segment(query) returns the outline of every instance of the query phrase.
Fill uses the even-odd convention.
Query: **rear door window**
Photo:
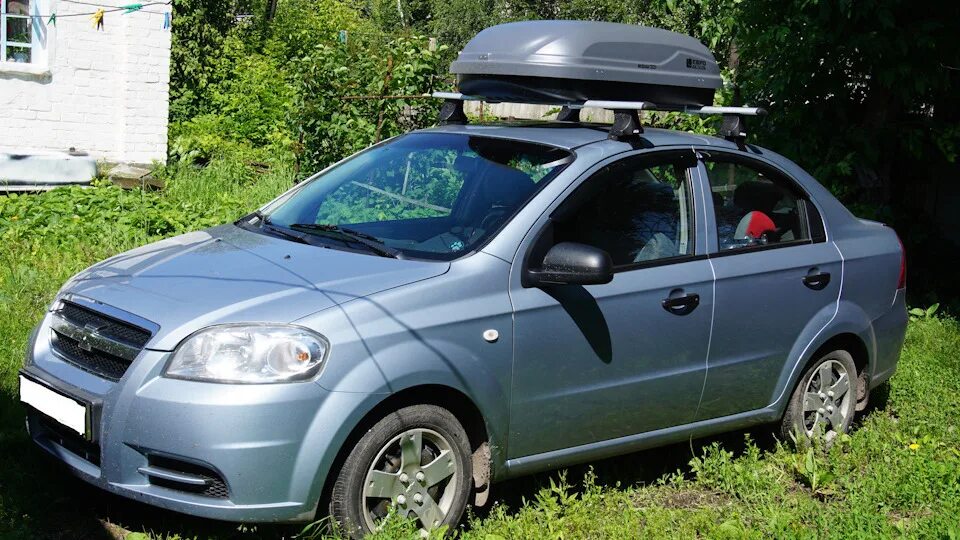
[[[807,223],[805,198],[801,191],[788,180],[757,167],[734,161],[710,160],[704,162],[708,174],[716,219],[718,242],[720,252],[809,242],[810,230]]]

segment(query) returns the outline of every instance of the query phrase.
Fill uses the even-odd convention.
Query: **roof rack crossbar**
[[[768,114],[765,109],[758,107],[738,107],[716,106],[706,106],[698,108],[687,108],[683,112],[690,114],[712,115],[716,114],[727,115],[752,116],[762,116]]]
[[[484,99],[481,97],[464,95],[460,93],[454,92],[432,92],[432,97],[439,99],[449,100],[472,101],[477,101]]]
[[[723,120],[719,132],[722,137],[736,143],[740,149],[744,149],[747,132],[745,117],[766,115],[768,111],[759,107],[732,107],[724,106],[678,107],[666,106],[662,108],[651,102],[639,101],[587,100],[579,103],[563,104],[557,120],[578,122],[580,109],[587,107],[607,109],[614,112],[614,121],[610,131],[610,139],[623,140],[638,136],[644,131],[639,119],[639,111],[679,112],[687,114],[710,115],[723,115]],[[445,100],[441,113],[440,124],[459,123],[468,123],[463,112],[463,101],[483,101],[483,97],[465,95],[453,92],[433,92],[432,97]]]
[[[689,114],[711,115],[716,114],[735,114],[745,116],[761,116],[767,114],[766,110],[760,107],[740,107],[718,106],[688,107],[672,107],[666,106],[662,108],[653,103],[645,101],[586,100],[582,102],[574,102],[561,105],[572,109],[589,107],[616,110],[650,110],[668,112],[674,111]],[[484,100],[483,96],[471,96],[453,92],[433,92],[432,97],[445,100],[478,101]],[[530,104],[538,104],[531,100]]]
[[[656,105],[652,103],[644,101],[621,101],[599,100],[587,100],[583,102],[583,106],[586,107],[600,108],[612,110],[634,110],[638,111],[643,110],[656,110]]]

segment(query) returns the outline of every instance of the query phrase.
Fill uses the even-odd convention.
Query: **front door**
[[[715,317],[706,384],[697,420],[720,417],[763,408],[776,401],[791,359],[796,359],[807,345],[834,315],[840,292],[842,264],[839,251],[825,238],[823,224],[815,207],[796,182],[772,167],[738,154],[725,154],[711,150],[701,169],[709,180],[716,225],[711,224],[711,259],[716,275]]]
[[[598,170],[572,192],[545,221],[537,240],[517,257],[534,267],[548,248],[560,242],[578,242],[602,248],[610,254],[615,266],[615,277],[609,284],[584,286],[565,285],[536,288],[524,287],[515,271],[510,295],[515,312],[515,352],[513,400],[511,408],[509,457],[516,458],[692,422],[703,388],[713,305],[713,279],[709,261],[701,254],[706,246],[697,238],[699,207],[691,193],[692,150],[682,153],[642,155],[621,159]]]

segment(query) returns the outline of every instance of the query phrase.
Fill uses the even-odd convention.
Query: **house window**
[[[44,58],[42,54],[46,43],[46,29],[40,17],[39,0],[0,0],[0,61],[9,63],[26,64],[34,64],[43,63]]]

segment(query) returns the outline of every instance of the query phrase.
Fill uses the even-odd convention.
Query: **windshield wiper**
[[[321,247],[329,247],[321,242],[317,242],[307,235],[298,234],[292,231],[287,230],[281,227],[273,226],[267,219],[260,222],[260,228],[265,230],[272,234],[283,237],[289,240],[299,243]]]
[[[288,227],[295,230],[301,230],[311,232],[331,233],[352,242],[362,245],[371,251],[381,256],[393,258],[400,258],[400,251],[389,247],[385,245],[383,240],[369,234],[331,224],[292,224]]]
[[[297,223],[289,226],[292,228],[307,230],[313,230],[326,231],[344,234],[373,241],[379,244],[384,244],[383,240],[370,234],[332,224],[303,224]]]

